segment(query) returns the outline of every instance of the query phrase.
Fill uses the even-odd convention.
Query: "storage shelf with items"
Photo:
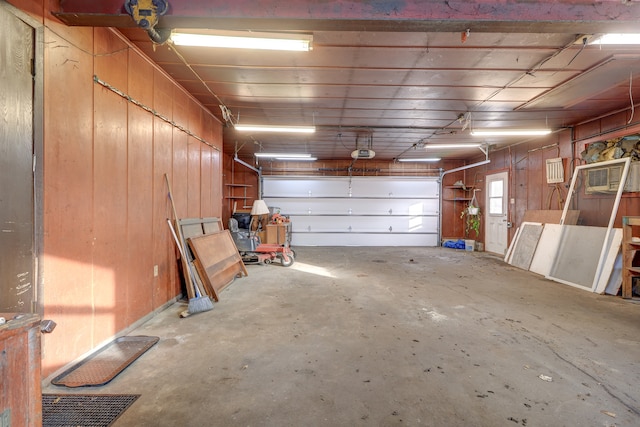
[[[480,234],[480,214],[479,205],[476,196],[476,192],[481,190],[472,185],[467,185],[461,180],[451,185],[442,185],[442,202],[447,205],[443,207],[443,212],[447,212],[454,217],[462,219],[461,223],[455,221],[450,231],[452,238],[462,238],[466,239],[477,238]],[[458,228],[460,223],[463,228]]]
[[[625,216],[622,220],[623,230],[623,241],[622,245],[623,257],[623,271],[622,294],[623,298],[633,298],[633,286],[634,278],[640,276],[640,262],[635,261],[636,255],[640,250],[640,236],[634,236],[634,231],[637,233],[640,228],[640,217],[629,217]]]
[[[461,182],[453,185],[443,186],[443,201],[472,201],[472,191],[474,190],[474,186],[467,186]]]
[[[227,188],[227,194],[224,198],[232,201],[232,212],[237,208],[245,209],[249,209],[252,207],[252,203],[249,201],[253,198],[247,194],[248,189],[254,186],[247,184],[224,184]],[[241,206],[236,206],[238,200],[242,200]]]

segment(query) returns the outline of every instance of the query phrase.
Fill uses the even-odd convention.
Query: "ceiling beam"
[[[492,0],[384,0],[372,2],[349,0],[320,1],[314,0],[260,0],[168,0],[169,10],[160,20],[157,28],[211,28],[228,29],[334,31],[401,31],[458,32],[469,29],[473,32],[509,32],[522,33],[533,32],[586,33],[609,32],[638,32],[637,25],[640,20],[640,0],[634,0],[550,0],[528,1]],[[134,23],[123,7],[124,0],[87,1],[83,0],[65,0],[54,15],[69,26],[134,27]]]

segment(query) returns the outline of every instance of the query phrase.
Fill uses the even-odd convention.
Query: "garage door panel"
[[[403,197],[423,197],[427,195],[437,198],[439,191],[439,183],[435,180],[420,180],[404,178],[356,177],[350,179],[340,178],[324,178],[320,180],[316,178],[293,178],[281,179],[264,178],[270,182],[264,187],[264,198],[291,197],[380,197],[384,198]]]
[[[374,217],[312,216],[292,216],[292,233],[301,232],[315,231],[346,232],[368,232],[395,233],[432,233],[437,227],[438,218],[421,216],[413,217],[409,216],[389,217],[384,218]]]
[[[440,187],[437,181],[430,181],[401,178],[387,178],[365,177],[353,178],[351,185],[352,197],[423,197],[427,194],[433,194],[436,198]]]
[[[316,179],[291,178],[286,180],[282,179],[269,179],[265,178],[264,193],[263,198],[288,197],[330,197],[334,196],[341,197],[349,197],[349,188],[348,183],[343,180],[331,179],[325,179],[321,181]]]
[[[387,234],[335,233],[299,233],[294,235],[291,246],[375,246],[417,246],[421,247],[428,246],[437,246],[439,241],[436,234],[417,234],[395,235],[392,242]]]
[[[334,214],[353,215],[417,215],[421,214],[428,215],[438,215],[439,201],[435,199],[388,199],[384,200],[376,199],[339,199],[327,198],[322,200],[314,199],[269,198],[269,207],[278,207],[283,215],[307,215],[311,214],[318,215]]]
[[[439,183],[437,178],[412,177],[263,177],[263,197],[269,207],[278,208],[282,214],[290,216],[292,223],[292,244],[304,246],[352,246],[438,246],[439,226]]]

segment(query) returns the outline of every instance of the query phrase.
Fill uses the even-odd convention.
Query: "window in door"
[[[503,210],[504,202],[503,204],[504,194],[504,180],[500,179],[499,180],[495,180],[490,183],[489,206],[489,215],[501,215],[504,213]]]

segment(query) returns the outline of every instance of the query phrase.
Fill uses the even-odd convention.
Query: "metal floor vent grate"
[[[129,394],[123,395],[110,394],[92,395],[60,394],[43,394],[42,403],[43,427],[67,427],[71,426],[94,427],[108,427],[128,408],[137,400],[140,395]]]

